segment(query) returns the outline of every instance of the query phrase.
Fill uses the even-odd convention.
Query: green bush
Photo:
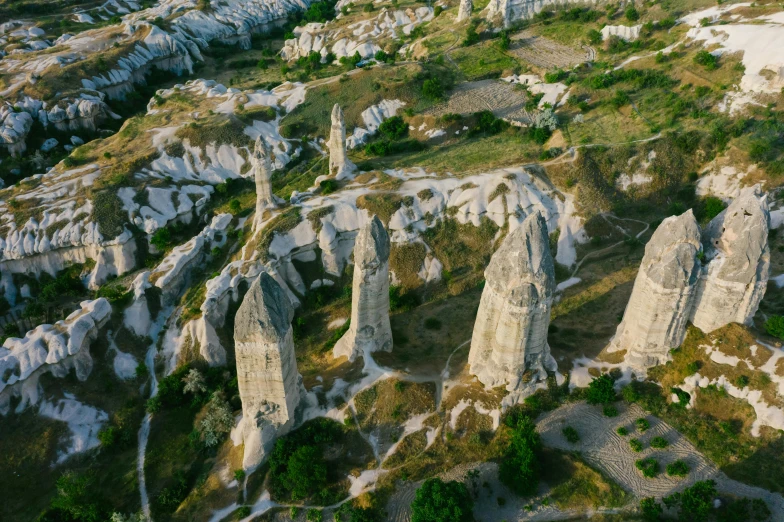
[[[422,95],[427,99],[436,101],[441,99],[444,97],[445,91],[444,87],[439,79],[437,78],[431,78],[424,81],[422,87]]]
[[[393,141],[402,139],[408,135],[408,125],[401,116],[394,116],[383,121],[378,128],[379,133],[386,138]]]
[[[612,417],[616,417],[620,414],[619,413],[616,407],[612,405],[605,405],[603,408],[603,414],[607,417],[614,418]]]
[[[411,505],[411,522],[470,522],[474,521],[473,512],[473,501],[465,485],[456,481],[445,482],[438,478],[432,478],[426,480],[417,491],[414,500]]]
[[[236,510],[235,515],[235,519],[237,520],[241,520],[248,517],[251,513],[251,509],[250,506],[241,506]]]
[[[669,444],[667,440],[662,437],[658,436],[652,439],[650,443],[650,446],[654,448],[659,449],[666,448]]]
[[[306,513],[306,518],[307,522],[322,522],[323,514],[322,510],[314,508],[310,508]]]
[[[655,477],[658,472],[659,468],[658,463],[655,459],[651,458],[644,458],[646,459],[637,460],[634,465],[642,472],[643,476],[647,478],[651,478]]]
[[[681,493],[677,493],[663,499],[666,505],[680,505],[679,514],[679,520],[688,520],[691,522],[703,522],[709,519],[713,506],[713,500],[717,494],[716,487],[716,483],[712,480],[698,481],[693,485],[685,490]]]
[[[590,29],[587,34],[588,42],[593,45],[597,45],[601,43],[603,39],[602,33],[595,29]]]
[[[616,400],[616,393],[614,387],[614,380],[607,374],[603,374],[600,376],[593,379],[589,385],[586,396],[588,404],[608,404]]]
[[[640,504],[640,511],[643,519],[647,522],[655,522],[659,521],[661,516],[663,513],[663,507],[652,497],[641,499]]]
[[[650,427],[650,425],[646,418],[640,418],[635,421],[635,424],[637,428],[640,432],[644,432],[648,430]]]
[[[778,338],[784,340],[784,316],[778,315],[771,315],[765,323],[764,326],[766,332],[770,335]]]
[[[718,66],[718,58],[706,50],[700,50],[695,56],[693,60],[696,64],[702,65],[705,69],[710,71],[715,70]]]
[[[616,431],[616,433],[620,436],[627,436],[628,434],[629,433],[627,428],[625,427],[619,427]]]
[[[574,444],[579,442],[580,438],[579,434],[576,429],[570,426],[568,426],[562,429],[562,433],[568,442]]]
[[[640,16],[639,13],[634,6],[629,6],[625,11],[625,17],[628,21],[632,21],[633,22],[639,20]]]
[[[520,417],[513,429],[510,444],[499,466],[499,478],[506,486],[520,495],[527,496],[535,494],[539,483],[541,441],[534,424],[529,417]]]
[[[638,452],[642,451],[643,447],[642,443],[638,439],[634,438],[636,439],[631,439],[629,442],[631,448],[634,452]]]
[[[689,466],[682,460],[676,460],[666,466],[666,471],[669,476],[683,477],[687,475],[689,471]]]

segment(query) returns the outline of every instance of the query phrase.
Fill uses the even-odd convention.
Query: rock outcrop
[[[473,3],[472,0],[461,0],[459,6],[458,14],[456,20],[458,22],[469,19],[471,15],[473,7]]]
[[[562,8],[571,4],[581,5],[585,3],[583,0],[491,0],[486,9],[488,21],[501,23],[506,26],[515,21],[533,18],[538,13],[544,10]],[[594,2],[592,4],[601,4],[606,3],[602,0]]]
[[[329,150],[329,173],[339,180],[349,178],[351,178],[356,170],[356,166],[347,158],[346,149],[346,131],[344,117],[343,113],[339,105],[335,103],[331,117],[331,127],[330,136],[328,144]]]
[[[755,314],[766,290],[770,269],[770,253],[768,243],[770,217],[766,196],[761,196],[755,188],[745,190],[726,209],[712,220],[703,233],[704,259],[708,262],[703,268],[694,301],[691,322],[706,334],[732,322],[749,324]]]
[[[272,192],[271,179],[272,174],[271,151],[260,135],[256,140],[255,147],[251,160],[252,165],[256,191],[256,205],[253,230],[257,229],[263,220],[265,210],[277,207],[275,198]]]
[[[41,388],[39,384],[40,377],[48,372],[59,378],[64,378],[73,368],[79,381],[85,381],[92,371],[93,361],[89,351],[90,344],[97,338],[100,328],[108,322],[112,311],[111,306],[106,299],[101,298],[80,303],[80,308],[71,314],[67,318],[52,325],[48,324],[41,325],[30,331],[22,338],[8,338],[0,349],[0,415],[6,415],[10,409],[10,401],[13,396],[22,398],[15,410],[19,413],[29,406],[38,404]]]
[[[534,389],[536,382],[546,378],[546,370],[556,370],[556,364],[550,353],[547,337],[551,308],[555,287],[554,261],[550,250],[547,224],[541,213],[535,211],[507,236],[493,256],[485,272],[486,281],[473,331],[469,360],[470,371],[488,388],[506,385],[506,389],[518,397]],[[527,372],[534,372],[530,379],[524,379]]]
[[[378,351],[391,351],[393,342],[389,318],[389,268],[390,240],[386,230],[378,217],[374,216],[372,220],[362,228],[356,238],[354,250],[354,263],[352,305],[352,310],[349,329],[334,346],[333,353],[334,358],[346,356],[351,362],[360,354]]]
[[[234,331],[238,385],[242,404],[243,416],[240,427],[244,443],[243,468],[250,470],[258,466],[271,450],[275,438],[286,433],[294,422],[295,411],[304,392],[302,379],[297,370],[291,323],[293,316],[293,309],[285,292],[272,276],[264,272],[251,285],[236,315]]]
[[[699,256],[701,250],[699,225],[690,209],[682,215],[669,217],[660,224],[646,246],[644,255],[624,316],[608,349],[610,352],[626,350],[626,361],[634,368],[643,369],[666,361],[670,350],[680,345],[684,339],[701,267]]]

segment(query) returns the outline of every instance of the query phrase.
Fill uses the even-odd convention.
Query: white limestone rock
[[[556,10],[569,5],[582,5],[586,2],[582,0],[491,0],[486,9],[487,13],[486,17],[488,21],[499,23],[507,26],[513,22],[520,20],[529,19],[538,13],[544,10]],[[604,4],[605,0],[594,0],[592,4]]]
[[[304,392],[301,376],[297,370],[291,323],[293,316],[293,309],[285,292],[272,276],[263,272],[253,283],[244,298],[235,318],[234,334],[238,383],[243,412],[240,429],[244,442],[243,467],[247,470],[255,469],[267,456],[276,438],[291,429],[297,407]]]
[[[65,377],[73,368],[79,381],[87,380],[94,364],[89,351],[90,344],[97,338],[99,329],[109,320],[112,311],[111,306],[105,298],[91,301],[80,302],[80,308],[71,314],[67,318],[52,325],[41,325],[26,333],[23,338],[8,338],[0,349],[0,415],[6,415],[10,409],[10,401],[12,397],[20,397],[21,401],[15,410],[18,414],[29,406],[38,404],[41,390],[39,384],[40,377],[48,372],[59,378]]]
[[[260,135],[256,140],[255,147],[251,160],[256,190],[256,205],[253,230],[256,230],[261,224],[263,220],[265,210],[278,206],[272,192],[271,181],[272,172],[271,155],[271,151]]]
[[[335,103],[331,117],[331,125],[330,138],[328,143],[329,149],[329,173],[339,180],[352,178],[357,169],[355,165],[347,158],[346,151],[346,131],[344,117],[343,113],[339,105]]]
[[[690,210],[681,215],[669,217],[660,224],[646,246],[645,253],[623,318],[608,348],[609,352],[626,350],[626,361],[634,368],[643,369],[665,362],[668,358],[670,350],[680,345],[683,341],[699,276],[701,263],[698,256],[701,250],[700,229],[693,214]]]
[[[547,378],[546,370],[555,371],[556,364],[550,353],[547,337],[552,302],[555,289],[554,261],[550,251],[547,224],[541,213],[535,212],[528,216],[519,227],[509,233],[493,256],[485,272],[486,279],[474,328],[469,356],[470,372],[489,388],[505,385],[507,390],[519,396],[533,391],[536,382]],[[523,383],[523,375],[529,371],[534,372],[533,379]]]
[[[352,311],[349,329],[333,348],[333,355],[336,359],[345,355],[351,362],[360,354],[378,351],[391,351],[393,342],[389,318],[389,270],[390,240],[387,232],[378,217],[374,216],[372,220],[362,228],[356,238],[354,250],[354,264],[352,302]]]
[[[472,0],[461,0],[460,3],[458,13],[456,20],[458,22],[469,19],[471,15],[473,7],[473,3]]]
[[[759,194],[756,188],[745,190],[721,213],[710,222],[703,234],[703,246],[708,263],[703,268],[695,296],[691,322],[706,334],[730,323],[750,324],[765,293],[770,271],[770,253],[768,242],[770,219],[767,197]]]

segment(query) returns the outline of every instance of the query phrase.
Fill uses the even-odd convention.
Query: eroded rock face
[[[254,222],[254,230],[263,222],[264,210],[277,207],[276,202],[272,192],[271,181],[272,172],[271,153],[269,148],[260,135],[256,140],[254,152],[251,158],[256,190],[256,206]]]
[[[297,371],[291,323],[294,311],[285,292],[272,276],[264,272],[251,285],[236,315],[234,331],[238,383],[243,412],[243,418],[240,426],[245,446],[243,464],[244,469],[253,469],[261,463],[272,448],[275,438],[286,433],[294,422],[295,411],[304,392],[301,377]]]
[[[547,9],[557,9],[570,4],[583,4],[583,0],[491,0],[486,9],[486,16],[489,21],[502,23],[505,26],[517,20],[530,19],[536,14]],[[591,3],[598,4],[606,3],[602,0]]]
[[[645,253],[623,318],[607,351],[627,350],[626,360],[633,368],[646,368],[667,361],[669,350],[680,345],[684,339],[701,266],[698,256],[701,249],[700,230],[693,214],[690,210],[681,215],[667,218],[659,225],[646,246]]]
[[[14,411],[21,412],[29,406],[37,404],[42,390],[39,381],[42,375],[49,373],[58,378],[64,378],[73,368],[78,380],[85,381],[91,373],[93,362],[89,349],[90,345],[98,336],[98,332],[109,320],[112,310],[111,306],[106,299],[100,298],[96,300],[80,302],[80,307],[65,319],[54,324],[41,325],[26,333],[23,338],[8,338],[0,348],[0,416],[9,413],[11,397],[18,397],[22,399]]]
[[[470,372],[489,388],[505,385],[509,392],[523,392],[537,381],[546,378],[546,370],[555,370],[556,364],[551,356],[547,338],[552,300],[555,289],[554,260],[550,251],[547,224],[541,213],[537,212],[530,215],[513,231],[507,236],[492,258],[485,272],[486,280],[473,332],[469,357]],[[528,370],[536,373],[531,380],[523,383],[523,376]]]
[[[334,175],[338,180],[349,178],[353,175],[356,170],[356,166],[347,158],[346,151],[346,131],[343,113],[339,105],[335,103],[331,117],[331,127],[330,138],[328,143],[330,156],[329,159],[329,169],[330,175]]]
[[[691,322],[706,334],[732,322],[749,324],[755,314],[766,290],[770,269],[770,253],[768,243],[770,217],[766,196],[761,196],[755,188],[745,190],[724,211],[714,218],[706,228],[702,236],[705,259],[709,261],[703,268],[695,297]]]
[[[352,362],[358,354],[380,351],[391,351],[393,342],[389,318],[389,267],[390,241],[387,232],[378,217],[374,216],[372,220],[362,228],[357,236],[354,249],[354,264],[352,302],[352,311],[349,329],[333,348],[333,355],[336,359],[345,355]]]
[[[456,20],[458,22],[469,19],[473,8],[472,0],[461,0],[459,7],[458,14]]]

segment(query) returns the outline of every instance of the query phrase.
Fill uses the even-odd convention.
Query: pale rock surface
[[[486,279],[472,336],[469,358],[470,373],[476,376],[488,389],[506,384],[506,389],[519,397],[533,391],[537,382],[546,379],[546,370],[555,371],[556,364],[550,353],[547,337],[551,307],[555,290],[554,260],[550,251],[547,224],[541,213],[535,212],[528,216],[519,227],[509,233],[493,256],[485,272]],[[528,370],[536,373],[529,383],[523,382],[523,376]]]
[[[770,253],[768,242],[770,220],[767,197],[759,194],[756,188],[746,189],[721,213],[712,220],[703,233],[703,246],[708,264],[703,268],[695,297],[691,320],[694,325],[707,333],[733,322],[749,324],[756,313],[766,289],[770,270]]]
[[[581,0],[491,0],[486,9],[487,13],[486,18],[492,22],[499,22],[506,26],[515,21],[532,18],[535,14],[548,9],[553,10],[562,8],[569,5],[582,5],[586,3]],[[597,0],[591,3],[598,4],[605,4],[604,0]]]
[[[260,136],[256,139],[255,148],[251,160],[254,176],[256,191],[256,206],[253,229],[257,230],[263,220],[265,210],[276,207],[277,205],[272,191],[271,180],[272,173],[271,152],[265,141]]]
[[[606,40],[612,36],[616,36],[622,40],[627,41],[633,41],[639,38],[642,25],[629,26],[619,25],[606,25],[600,31],[604,40]]]
[[[461,0],[460,3],[458,13],[456,20],[458,22],[469,19],[471,15],[473,7],[473,3],[472,0]]]
[[[701,250],[700,229],[693,214],[690,210],[681,215],[669,217],[660,224],[646,246],[645,253],[623,318],[607,351],[627,350],[626,361],[634,368],[643,369],[666,361],[670,350],[680,345],[684,338],[700,270],[698,254]]]
[[[83,381],[87,379],[93,367],[93,361],[89,351],[90,344],[97,338],[99,329],[108,321],[112,311],[111,306],[106,299],[100,298],[93,301],[83,301],[78,309],[68,316],[65,320],[59,321],[53,325],[45,324],[27,332],[23,338],[8,338],[0,349],[0,416],[9,413],[11,397],[20,397],[21,400],[15,411],[20,412],[30,406],[38,403],[41,391],[39,381],[42,375],[49,373],[58,378],[64,377],[74,368],[78,380]]]
[[[302,379],[297,370],[291,323],[294,311],[285,292],[272,276],[263,272],[253,283],[245,296],[236,316],[234,331],[238,384],[242,403],[243,415],[240,428],[244,442],[243,469],[254,470],[267,456],[276,438],[291,429],[297,407],[304,392]]]
[[[352,310],[349,329],[333,348],[333,355],[336,359],[345,355],[351,362],[360,354],[378,351],[391,351],[393,342],[389,317],[389,258],[391,246],[389,236],[379,218],[376,216],[362,228],[356,238],[354,250],[354,260],[355,266],[353,275]]]
[[[331,118],[331,125],[330,138],[328,143],[329,149],[329,173],[339,180],[352,178],[357,169],[355,165],[347,158],[346,151],[346,130],[344,116],[339,104],[335,104],[332,111]]]

